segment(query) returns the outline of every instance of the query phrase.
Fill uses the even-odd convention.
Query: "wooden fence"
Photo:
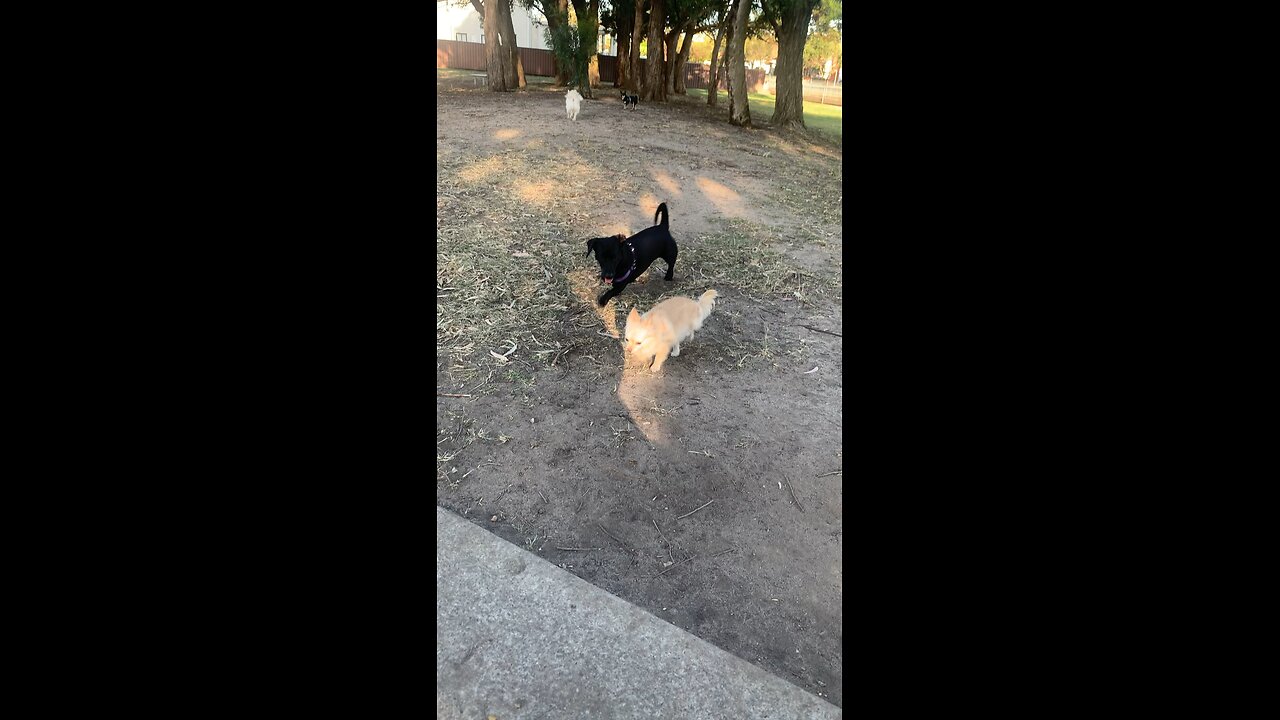
[[[485,71],[487,67],[484,44],[437,39],[437,68],[452,68]],[[527,48],[518,48],[525,75],[554,76],[553,52],[546,50]],[[707,64],[686,63],[683,69],[686,88],[708,88],[710,68]],[[597,54],[601,82],[611,84],[615,81],[617,57]],[[760,69],[746,69],[748,88],[751,92],[761,92],[766,83],[765,72]],[[721,90],[728,90],[726,74],[721,72],[718,85]],[[646,61],[643,57],[640,61],[640,72],[644,71]]]
[[[449,68],[486,71],[487,67],[484,44],[480,43],[453,41],[437,39],[437,68]],[[526,75],[554,76],[553,55],[550,51],[530,48],[517,48]]]

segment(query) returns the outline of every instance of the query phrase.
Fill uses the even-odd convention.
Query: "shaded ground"
[[[591,582],[809,691],[842,705],[841,336],[840,279],[840,149],[825,140],[730,128],[691,100],[627,111],[606,87],[573,124],[565,119],[563,94],[545,86],[502,95],[447,83],[437,87],[437,392],[437,412],[437,502]],[[587,238],[646,228],[659,202],[666,202],[680,253],[673,282],[662,282],[663,260],[602,311],[593,304],[600,287],[594,259],[583,258]],[[702,329],[658,375],[624,365],[618,337],[631,306],[647,309],[672,293],[695,296],[712,287],[721,299]]]

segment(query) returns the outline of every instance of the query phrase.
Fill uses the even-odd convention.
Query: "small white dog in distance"
[[[582,96],[574,89],[570,89],[566,94],[566,110],[568,119],[575,121],[580,111]]]

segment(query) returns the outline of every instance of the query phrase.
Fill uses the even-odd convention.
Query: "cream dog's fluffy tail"
[[[713,289],[702,294],[697,302],[701,310],[701,318],[704,319],[709,315],[714,307],[716,298],[718,297],[718,292]]]

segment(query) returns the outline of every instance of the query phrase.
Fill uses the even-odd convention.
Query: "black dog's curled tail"
[[[655,212],[654,222],[661,225],[664,228],[669,227],[669,211],[665,203],[660,204]],[[659,215],[662,218],[660,224],[659,222]]]

